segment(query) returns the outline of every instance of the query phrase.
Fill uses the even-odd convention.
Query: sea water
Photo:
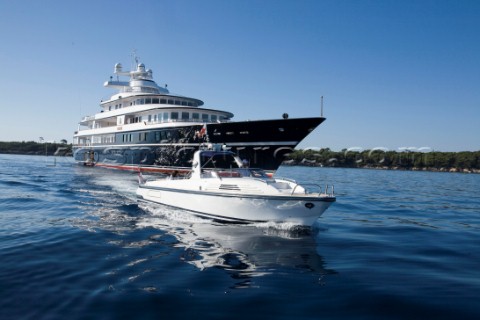
[[[185,211],[166,207],[138,206],[135,194],[137,178],[135,173],[77,166],[70,159],[39,156],[0,155],[0,319],[171,319],[182,318],[205,319],[475,319],[480,319],[480,175],[468,174],[329,168],[281,167],[277,174],[302,182],[335,185],[337,200],[310,229],[300,229],[287,224],[227,225],[195,217]]]

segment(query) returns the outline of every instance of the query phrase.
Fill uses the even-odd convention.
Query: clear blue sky
[[[120,61],[127,69],[131,64],[131,53],[135,48],[141,61],[153,70],[155,80],[160,84],[167,83],[171,92],[202,99],[207,107],[223,109],[233,112],[237,120],[279,118],[285,111],[292,117],[318,116],[320,112],[320,96],[324,95],[324,112],[327,119],[299,147],[329,147],[334,150],[353,147],[370,148],[383,147],[393,150],[404,147],[426,147],[443,151],[480,150],[480,1],[402,0],[361,1],[357,0],[270,1],[266,0],[174,1],[120,1],[76,0],[50,1],[0,0],[0,95],[0,141],[35,141],[41,136],[48,140],[71,139],[80,118],[99,111],[99,102],[113,92],[102,85],[112,75],[114,64]]]

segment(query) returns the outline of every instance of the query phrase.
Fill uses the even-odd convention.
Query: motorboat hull
[[[221,221],[240,223],[267,222],[271,221],[279,223],[286,222],[298,225],[311,226],[335,200],[334,196],[284,195],[280,196],[231,193],[227,192],[223,193],[203,191],[155,187],[140,185],[137,191],[137,195],[141,200],[156,204],[160,204],[188,210],[197,215]]]

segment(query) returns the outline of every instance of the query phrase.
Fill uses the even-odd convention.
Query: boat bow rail
[[[303,189],[305,194],[307,194],[307,189],[304,187],[312,186],[316,188],[318,188],[318,197],[330,197],[334,198],[335,197],[334,190],[334,186],[332,185],[330,186],[327,184],[324,189],[324,191],[322,194],[322,188],[323,187],[318,184],[310,183],[304,183],[300,184],[296,183],[291,193],[293,196],[297,188],[298,187]]]

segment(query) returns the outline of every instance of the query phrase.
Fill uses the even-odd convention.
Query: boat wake
[[[148,213],[152,214],[154,218],[165,220],[165,222],[174,222],[187,224],[191,224],[214,223],[214,221],[210,219],[200,217],[190,213],[185,210],[173,208],[168,206],[160,205],[154,205],[141,202],[143,203],[139,203],[139,208],[143,210]]]
[[[255,222],[244,224],[233,224],[226,222],[222,222],[206,218],[200,217],[186,210],[171,207],[157,204],[155,205],[144,202],[139,203],[139,208],[146,212],[151,214],[158,219],[167,223],[183,223],[188,225],[197,224],[208,224],[222,226],[234,226],[238,228],[244,228],[249,229],[254,228],[260,230],[266,235],[281,237],[289,239],[305,236],[309,236],[314,228],[300,225],[290,222]]]

